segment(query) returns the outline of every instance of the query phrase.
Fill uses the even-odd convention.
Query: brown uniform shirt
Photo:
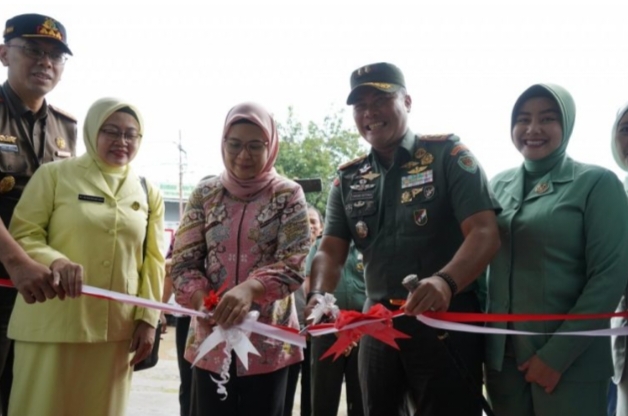
[[[7,81],[0,88],[0,215],[7,228],[14,209],[27,182],[41,164],[57,160],[61,160],[75,155],[77,128],[77,120],[70,115],[44,102],[42,108],[36,114],[29,110],[11,88]]]
[[[0,216],[7,229],[13,212],[25,186],[36,170],[41,164],[74,156],[75,152],[77,131],[77,122],[74,117],[44,102],[42,107],[36,114],[27,108],[16,93],[12,90],[7,80],[0,88]],[[0,288],[0,303],[5,303],[7,293]],[[0,278],[9,277],[0,263]],[[15,291],[10,288],[10,292],[14,298]]]

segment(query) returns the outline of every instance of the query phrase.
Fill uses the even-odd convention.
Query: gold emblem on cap
[[[0,143],[4,143],[15,144],[17,140],[17,137],[13,136],[4,135],[0,135]]]
[[[545,182],[543,182],[538,184],[537,184],[534,190],[536,194],[543,194],[547,192],[549,188],[549,184]]]
[[[134,201],[131,207],[132,209],[137,211],[138,209],[139,211],[140,206],[139,202],[136,201],[135,203]]]
[[[0,194],[7,193],[11,191],[14,188],[15,184],[15,178],[12,176],[6,176],[0,180]]]
[[[37,32],[39,35],[43,35],[56,38],[61,41],[64,39],[61,33],[58,29],[54,20],[50,18],[46,18],[43,24],[37,28]]]
[[[65,139],[61,137],[57,137],[55,140],[57,147],[62,150],[66,148],[66,143]]]

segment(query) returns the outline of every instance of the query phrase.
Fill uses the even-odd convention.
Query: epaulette
[[[352,160],[338,166],[338,170],[343,170],[351,166],[360,162],[365,159],[368,155],[366,154],[364,154]]]
[[[419,140],[430,141],[448,141],[446,140],[458,141],[457,137],[453,134],[433,134],[429,135],[423,135],[419,136]]]
[[[72,115],[63,110],[49,104],[48,107],[56,113],[76,123],[77,123],[77,119]]]

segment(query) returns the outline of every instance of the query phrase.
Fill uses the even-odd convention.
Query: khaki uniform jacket
[[[62,257],[83,265],[85,284],[118,292],[158,301],[162,293],[165,261],[162,254],[164,209],[163,200],[158,190],[149,185],[147,197],[137,176],[131,171],[116,194],[112,193],[95,162],[87,154],[78,158],[46,164],[39,168],[25,189],[16,209],[10,228],[12,235],[33,259],[46,266]],[[127,340],[132,337],[136,320],[143,320],[156,327],[159,312],[111,301],[82,296],[75,299],[60,300],[56,298],[42,303],[27,305],[21,296],[17,299],[9,325],[9,337],[16,340],[36,342],[98,342]],[[142,248],[147,230],[146,252],[144,257]],[[150,217],[147,223],[150,202]]]
[[[75,155],[77,131],[77,120],[70,115],[52,106],[45,103],[37,114],[33,114],[10,88],[6,81],[0,88],[0,215],[7,228],[14,208],[26,184],[38,167],[47,162],[66,159]]]

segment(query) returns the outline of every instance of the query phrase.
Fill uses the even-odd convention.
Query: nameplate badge
[[[89,195],[79,194],[78,199],[81,200],[91,202],[100,203],[104,203],[106,198],[102,197]]]
[[[16,144],[12,144],[0,143],[0,151],[5,152],[18,153],[19,151],[18,147]]]

